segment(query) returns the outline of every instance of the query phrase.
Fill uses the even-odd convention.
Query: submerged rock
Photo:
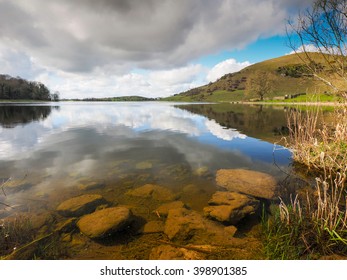
[[[193,171],[193,174],[201,177],[210,175],[208,167],[204,166],[197,168]]]
[[[56,210],[63,216],[70,217],[76,216],[80,216],[91,213],[92,212],[100,205],[105,204],[105,200],[101,195],[95,194],[85,194],[87,195],[83,195],[69,199],[63,202],[58,206]]]
[[[174,209],[182,208],[186,208],[186,205],[181,201],[175,201],[171,202],[163,204],[157,208],[155,212],[161,216],[166,217],[168,214],[169,210]]]
[[[260,172],[241,169],[221,169],[217,171],[216,177],[216,181],[217,185],[226,189],[226,190],[238,192],[256,197],[268,199],[272,199],[274,197],[277,184],[275,178],[268,174]]]
[[[102,188],[105,187],[105,182],[100,182],[92,181],[94,182],[89,182],[85,184],[81,184],[77,187],[81,190],[86,191]]]
[[[150,221],[146,223],[141,231],[141,233],[147,234],[152,233],[157,233],[164,232],[164,222],[162,221]]]
[[[123,207],[112,207],[108,208],[94,212],[94,213],[83,216],[77,223],[78,227],[82,233],[90,238],[102,238],[117,232],[124,230],[132,221],[133,216],[131,211],[127,208]]]
[[[227,243],[230,238],[232,238],[237,229],[232,226],[235,229],[233,233],[232,232],[231,227],[226,227],[220,224],[205,218],[199,213],[195,211],[182,208],[169,210],[168,216],[165,224],[165,228],[164,232],[170,240],[177,241],[187,241],[196,242],[199,244],[209,243],[210,244],[223,244]]]
[[[77,220],[77,218],[70,218],[66,220],[58,223],[56,226],[56,231],[63,233],[68,233],[72,232],[75,228]]]
[[[151,162],[147,161],[144,161],[137,163],[135,167],[138,170],[143,170],[150,169],[154,166],[153,165]]]
[[[201,193],[201,189],[197,186],[193,184],[189,184],[185,186],[184,186],[182,190],[183,193],[190,195],[194,195],[194,194],[196,195]]]
[[[49,225],[53,223],[54,219],[54,217],[50,214],[52,213],[44,212],[43,213],[39,213],[35,214],[35,213],[29,215],[28,217],[30,220],[31,227],[36,230],[38,230],[45,226],[45,225]]]
[[[233,192],[216,192],[212,197],[208,204],[211,205],[203,209],[205,216],[224,223],[235,224],[239,221],[246,216],[254,213],[257,209],[259,205],[259,201],[255,199],[239,193]]]
[[[182,181],[186,179],[191,176],[191,170],[189,165],[181,164],[173,164],[175,165],[170,165],[162,168],[160,169],[157,175],[161,178],[170,178],[170,180],[178,181]]]
[[[151,198],[160,201],[171,201],[176,199],[178,197],[172,191],[164,187],[157,185],[151,184],[147,184],[145,185],[137,188],[133,190],[128,191],[126,194],[132,196],[146,198]]]
[[[179,248],[169,245],[160,245],[160,246],[153,248],[150,254],[149,259],[152,260],[201,260],[205,259],[205,254],[198,252],[194,250],[190,250],[185,248]]]

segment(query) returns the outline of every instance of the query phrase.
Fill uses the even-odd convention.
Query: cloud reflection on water
[[[247,168],[277,173],[276,169],[272,164],[272,144],[248,137],[234,129],[227,129],[219,125],[215,120],[177,108],[166,103],[62,103],[59,110],[54,110],[46,119],[11,128],[3,128],[0,137],[0,167],[5,173],[0,176],[17,176],[25,171],[32,172],[40,172],[45,176],[60,176],[69,171],[93,176],[93,172],[99,172],[114,160],[121,159],[128,159],[136,162],[145,161],[150,159],[159,162],[187,164],[193,169],[202,166],[208,166],[211,171],[221,168]],[[290,161],[286,158],[282,163],[286,164]],[[289,153],[283,153],[282,158],[286,157]],[[48,178],[42,184],[46,187]]]

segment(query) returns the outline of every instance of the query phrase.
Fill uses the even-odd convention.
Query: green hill
[[[238,72],[227,74],[222,77],[215,82],[177,94],[173,96],[163,99],[173,101],[208,101],[213,102],[217,101],[222,102],[254,100],[257,96],[247,95],[245,93],[248,78],[256,72],[267,72],[271,73],[273,84],[273,89],[271,93],[265,95],[265,99],[269,99],[280,98],[286,95],[293,95],[329,91],[328,87],[320,81],[314,78],[300,58],[295,54],[288,55],[254,64],[245,68]],[[325,68],[323,58],[318,54],[313,54],[317,56],[317,67]]]

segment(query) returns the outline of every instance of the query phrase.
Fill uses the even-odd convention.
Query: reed
[[[285,141],[285,145],[291,149],[294,161],[298,162],[306,166],[308,169],[326,173],[325,176],[332,171],[339,172],[346,170],[347,162],[347,105],[336,108],[331,117],[329,122],[324,122],[321,108],[317,106],[310,110],[304,110],[293,109],[288,111],[287,116],[287,125],[289,130],[289,134]]]
[[[32,240],[34,236],[34,232],[31,223],[30,219],[26,216],[22,215],[16,215],[15,217],[7,218],[0,221],[0,256],[4,256],[11,253],[21,246]]]
[[[291,149],[294,161],[299,163],[306,167],[310,174],[316,176],[311,192],[307,192],[304,198],[297,195],[286,204],[282,199],[264,229],[266,249],[269,245],[275,254],[267,252],[269,257],[275,259],[318,258],[323,255],[336,254],[347,255],[347,197],[346,193],[347,169],[347,106],[342,106],[335,110],[329,123],[323,122],[321,109],[317,107],[312,110],[290,110],[287,116],[289,132],[289,136],[285,139],[287,147]],[[296,250],[292,251],[294,246]]]

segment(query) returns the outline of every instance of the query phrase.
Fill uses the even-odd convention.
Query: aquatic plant
[[[32,227],[30,219],[26,216],[22,215],[17,215],[17,216],[0,220],[0,256],[4,256],[9,254],[25,244],[29,242],[33,239],[34,235],[33,227]]]

